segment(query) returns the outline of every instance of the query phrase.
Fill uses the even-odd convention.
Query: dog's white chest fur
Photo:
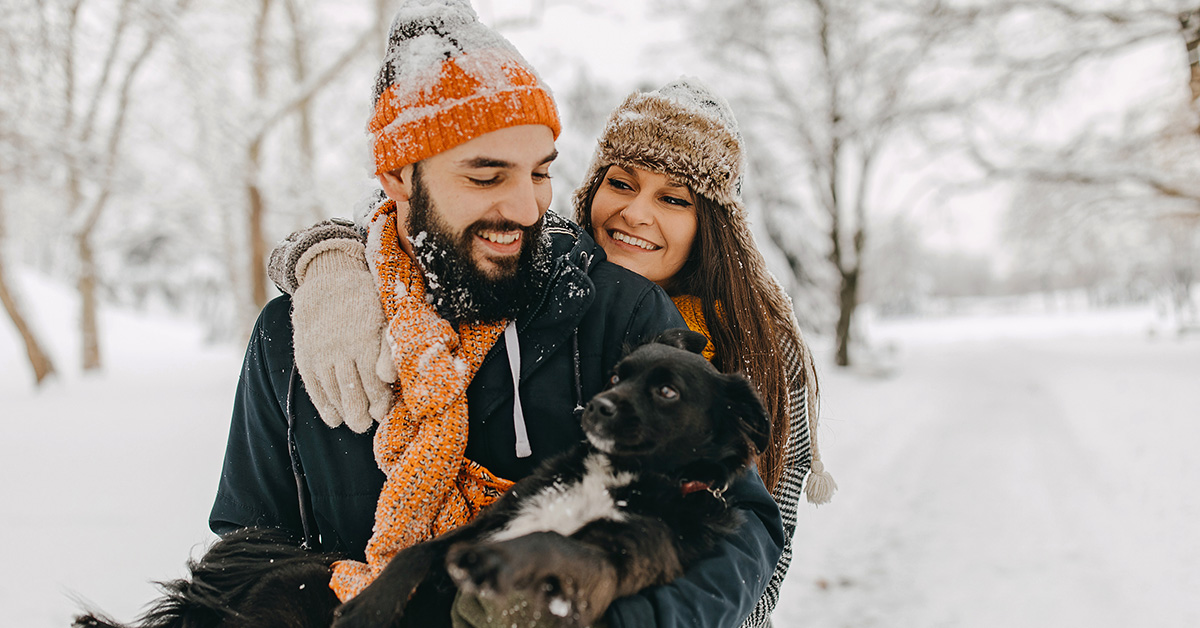
[[[624,515],[610,493],[611,488],[626,486],[634,480],[634,474],[626,472],[614,473],[606,458],[593,453],[585,461],[585,473],[579,481],[568,484],[556,484],[528,498],[507,526],[492,535],[491,539],[497,541],[509,540],[534,532],[551,531],[568,536],[591,521],[602,519],[623,520]]]

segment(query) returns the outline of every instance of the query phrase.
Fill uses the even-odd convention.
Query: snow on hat
[[[576,205],[584,203],[586,192],[610,165],[631,166],[678,178],[696,192],[736,213],[742,211],[741,188],[744,166],[742,139],[730,105],[696,78],[682,77],[654,91],[631,94],[609,117],[584,184],[576,193]]]
[[[553,97],[528,63],[507,40],[480,22],[467,0],[407,0],[399,10],[390,27],[388,47],[374,89],[374,113],[367,127],[371,137],[376,174],[394,170],[447,150],[486,133],[517,125],[538,124],[550,127],[557,139],[561,126]]]

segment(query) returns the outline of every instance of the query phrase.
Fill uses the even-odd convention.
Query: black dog
[[[330,588],[331,564],[342,556],[305,551],[290,534],[277,529],[247,528],[228,534],[211,547],[200,561],[189,561],[190,578],[160,584],[165,594],[141,617],[136,626],[147,628],[328,628],[339,600]],[[122,628],[126,626],[96,612],[76,617],[73,626],[79,628]]]
[[[369,587],[337,610],[336,628],[362,628],[393,625],[430,626],[447,625],[448,606],[454,592],[447,579],[465,591],[504,595],[521,592],[533,607],[558,618],[561,625],[591,625],[615,599],[676,578],[741,522],[720,495],[768,443],[770,422],[752,385],[741,375],[722,375],[698,354],[708,341],[702,334],[674,329],[630,354],[617,365],[610,388],[590,400],[581,423],[589,442],[551,461],[518,483],[470,524],[399,553]]]
[[[744,376],[719,374],[699,353],[708,340],[688,330],[672,330],[634,351],[617,364],[611,386],[590,401],[581,420],[588,442],[544,464],[466,526],[400,552],[369,587],[335,611],[336,600],[328,590],[329,566],[339,556],[311,554],[254,530],[223,538],[193,569],[192,580],[166,584],[168,596],[143,620],[143,628],[328,626],[332,614],[335,628],[449,626],[450,607],[457,589],[488,595],[523,594],[532,607],[563,625],[591,625],[615,599],[674,579],[741,523],[721,494],[767,444],[770,425],[759,397]],[[90,615],[77,619],[77,627],[115,627]],[[267,553],[287,558],[290,573],[266,563]],[[230,564],[229,555],[246,557]],[[258,582],[269,571],[270,581]]]

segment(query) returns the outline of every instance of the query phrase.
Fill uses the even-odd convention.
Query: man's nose
[[[540,218],[542,213],[538,201],[537,191],[534,183],[530,181],[516,182],[512,185],[500,208],[501,215],[506,219],[525,227],[535,224]]]

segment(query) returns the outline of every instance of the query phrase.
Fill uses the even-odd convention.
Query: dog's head
[[[723,486],[769,444],[770,421],[755,389],[742,374],[721,374],[699,353],[708,342],[703,335],[687,330],[671,330],[626,356],[615,367],[610,386],[591,400],[585,410],[581,424],[592,445],[623,466],[667,474],[682,473],[689,478]]]

